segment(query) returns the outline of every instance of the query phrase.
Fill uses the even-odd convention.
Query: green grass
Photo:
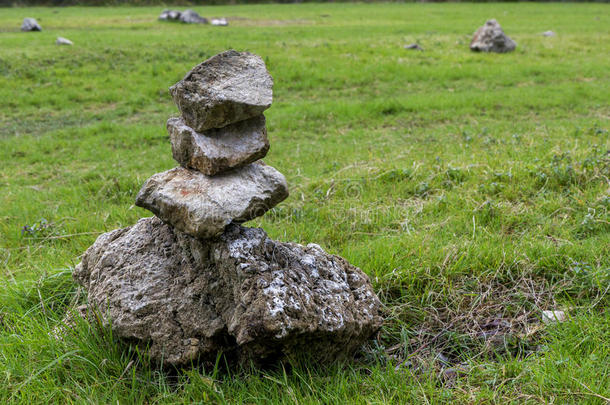
[[[610,396],[610,317],[608,313],[610,276],[610,12],[605,4],[309,4],[195,8],[203,15],[230,17],[230,28],[166,24],[155,21],[162,8],[59,8],[1,9],[0,22],[0,402],[35,403],[183,403],[199,402],[260,403],[506,403],[604,403]],[[71,280],[71,269],[99,233],[130,225],[149,213],[133,206],[135,194],[151,174],[174,167],[164,121],[177,112],[166,90],[195,64],[229,47],[261,54],[275,80],[274,103],[266,115],[272,148],[266,161],[287,175],[291,197],[251,226],[261,226],[275,239],[317,244],[343,256],[369,274],[385,306],[386,323],[378,337],[351,362],[324,367],[297,360],[272,370],[195,370],[173,373],[149,367],[141,356],[116,343],[110,332],[79,324],[66,339],[58,341],[50,335],[71,305],[85,301]],[[519,46],[512,54],[476,54],[467,50],[472,31],[494,16]],[[541,310],[562,309],[570,314],[567,323],[545,326],[539,321]],[[45,30],[40,33],[19,33],[22,17],[37,17]],[[54,46],[57,35],[74,40],[74,47]],[[426,52],[406,51],[401,46],[418,41]],[[555,30],[557,37],[541,37],[545,30]]]

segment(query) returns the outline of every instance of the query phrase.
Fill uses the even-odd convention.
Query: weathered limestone
[[[227,125],[260,115],[272,104],[272,91],[273,81],[260,57],[247,52],[238,52],[230,50],[217,55],[196,66],[180,81],[170,88],[170,92],[183,117],[186,124],[198,132],[202,132],[211,128],[221,128]]]
[[[470,47],[472,51],[492,52],[503,53],[513,51],[516,47],[516,43],[511,38],[506,35],[499,24],[495,19],[489,20],[481,27],[476,31],[471,42]]]
[[[183,118],[170,118],[167,123],[167,127],[170,137],[174,159],[184,167],[195,169],[209,176],[251,163],[264,157],[269,149],[269,145],[265,123],[265,116],[259,116],[232,124],[220,129],[210,129],[202,133],[197,132],[185,124]]]
[[[36,19],[32,18],[24,18],[21,28],[21,31],[26,32],[38,31],[42,31],[41,27],[38,23]]]
[[[220,235],[231,222],[241,223],[260,216],[283,200],[288,196],[287,184],[283,175],[273,168],[261,162],[257,162],[238,169],[213,176],[207,176],[197,171],[185,169],[181,167],[153,175],[145,184],[137,195],[136,205],[147,209],[166,222],[183,232],[199,238],[210,238]]]
[[[203,240],[184,235],[156,218],[144,218],[131,227],[117,230],[101,235],[87,251],[74,273],[75,278],[88,292],[89,305],[99,311],[103,321],[111,325],[114,335],[148,348],[153,361],[176,366],[183,366],[203,360],[215,358],[219,350],[239,360],[263,364],[297,353],[307,354],[320,361],[330,361],[350,354],[380,328],[382,321],[379,312],[380,303],[373,291],[366,275],[340,257],[329,255],[316,245],[304,246],[270,240],[263,230],[232,225],[219,239]]]

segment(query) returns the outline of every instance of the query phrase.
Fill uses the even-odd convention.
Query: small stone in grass
[[[556,310],[545,310],[547,311],[542,311],[542,320],[545,324],[549,324],[557,322],[563,322],[567,319],[566,315],[564,311]]]
[[[404,49],[411,50],[413,50],[424,51],[424,50],[419,44],[413,43],[414,44],[409,44],[404,46]]]
[[[62,37],[57,37],[56,42],[57,45],[73,45],[73,42],[70,40],[66,38]]]

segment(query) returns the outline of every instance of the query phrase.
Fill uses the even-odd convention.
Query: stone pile
[[[169,21],[180,22],[190,24],[207,24],[210,22],[204,17],[203,17],[193,10],[189,9],[182,11],[164,9],[157,19],[163,21]]]
[[[340,257],[327,254],[317,244],[302,245],[274,241],[261,229],[242,227],[241,223],[262,215],[289,195],[284,175],[259,160],[270,150],[263,111],[271,105],[273,81],[260,57],[246,52],[227,51],[202,62],[169,90],[182,115],[167,122],[174,159],[182,166],[152,176],[137,195],[136,204],[153,212],[156,217],[142,219],[132,226],[101,235],[87,251],[74,272],[75,279],[87,290],[89,309],[100,313],[99,317],[111,327],[115,336],[147,348],[152,361],[174,366],[183,366],[214,360],[221,351],[231,360],[262,365],[290,356],[306,356],[318,361],[329,361],[350,355],[381,327],[380,304],[366,275]]]
[[[470,50],[478,52],[489,52],[504,53],[514,51],[516,47],[516,43],[509,37],[505,34],[500,25],[495,19],[490,19],[481,27],[476,31],[470,45]]]

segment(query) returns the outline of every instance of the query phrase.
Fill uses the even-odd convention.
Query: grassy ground
[[[196,8],[202,15],[230,17],[230,28],[165,24],[155,20],[162,8],[63,8],[1,9],[0,27],[0,402],[70,402],[125,403],[228,402],[265,403],[385,403],[491,402],[604,403],[610,395],[610,323],[608,291],[610,283],[610,106],[610,10],[607,5],[563,4],[374,4],[312,4]],[[176,374],[150,368],[136,355],[115,344],[109,333],[79,325],[74,336],[58,342],[49,335],[71,303],[84,301],[71,280],[71,269],[99,233],[131,224],[150,213],[133,206],[134,196],[149,175],[174,167],[164,121],[177,112],[166,89],[198,62],[229,47],[263,55],[275,80],[274,105],[266,114],[272,147],[266,161],[285,173],[291,187],[291,198],[252,225],[264,227],[272,237],[285,241],[316,242],[368,272],[385,305],[386,323],[379,336],[350,363],[321,367],[300,361],[270,371],[234,370],[229,374],[197,369]],[[514,54],[472,54],[467,47],[473,30],[494,16],[519,45]],[[541,310],[567,310],[568,322],[546,326],[540,322]],[[19,33],[22,17],[37,17],[44,29],[42,33]],[[74,40],[74,47],[54,46],[57,35]],[[402,45],[418,41],[426,52],[406,51]],[[540,36],[546,30],[556,31],[557,37]]]

